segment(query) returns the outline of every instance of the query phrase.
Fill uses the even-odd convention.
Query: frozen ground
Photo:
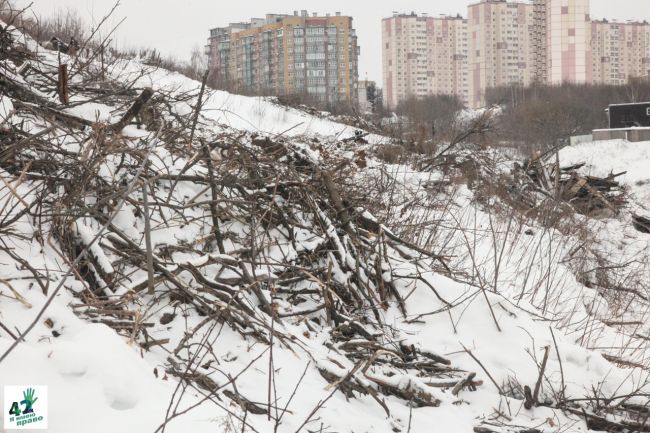
[[[207,326],[195,305],[166,297],[168,281],[156,286],[156,297],[134,288],[146,280],[146,273],[121,259],[118,240],[105,234],[90,249],[99,279],[118,271],[128,275],[107,293],[142,322],[151,323],[149,337],[168,341],[145,350],[141,335],[133,336],[93,320],[80,297],[88,284],[71,274],[64,247],[53,234],[54,227],[20,211],[35,199],[43,180],[0,169],[0,216],[17,219],[3,227],[0,258],[0,355],[6,351],[34,319],[46,302],[51,302],[32,330],[0,364],[0,384],[49,385],[49,431],[53,433],[92,432],[325,432],[352,433],[427,432],[464,433],[488,422],[496,432],[588,432],[583,415],[557,408],[559,401],[573,400],[573,407],[595,410],[586,399],[605,399],[602,405],[647,404],[647,302],[637,297],[615,299],[575,278],[577,269],[599,265],[593,254],[585,254],[579,266],[571,262],[575,250],[589,238],[589,248],[615,263],[637,263],[617,277],[624,281],[646,278],[649,237],[631,228],[629,212],[647,210],[650,143],[600,142],[564,149],[560,156],[564,164],[588,162],[584,170],[601,175],[628,170],[623,179],[632,194],[630,208],[617,218],[597,221],[575,216],[583,235],[542,226],[534,220],[508,219],[495,199],[478,200],[474,192],[458,179],[442,189],[430,189],[432,184],[450,179],[444,172],[419,172],[412,167],[386,164],[369,155],[386,139],[371,135],[365,168],[353,161],[359,156],[355,146],[340,147],[336,139],[350,137],[355,129],[276,104],[270,100],[213,92],[206,101],[198,135],[206,140],[221,134],[257,133],[276,139],[284,136],[293,155],[302,155],[318,168],[343,164],[350,191],[362,189],[386,206],[370,206],[391,230],[409,237],[421,247],[446,256],[453,273],[445,272],[435,261],[414,259],[413,250],[394,246],[385,250],[380,270],[405,301],[402,310],[394,299],[380,313],[382,334],[375,337],[385,348],[407,345],[443,356],[458,372],[475,372],[480,384],[473,393],[466,388],[454,395],[441,378],[419,377],[406,367],[398,374],[386,364],[369,364],[365,370],[346,354],[344,342],[335,340],[322,310],[301,314],[318,305],[317,296],[297,305],[265,285],[261,294],[288,316],[272,322],[245,283],[232,283],[263,331],[269,325],[287,338],[267,344],[229,324],[216,321]],[[152,239],[156,256],[193,291],[205,286],[181,266],[197,266],[209,281],[232,281],[237,275],[224,264],[245,259],[242,241],[259,227],[223,204],[223,228],[233,235],[224,241],[226,255],[216,254],[200,241],[213,233],[207,207],[192,207],[191,203],[210,198],[203,185],[186,179],[171,190],[171,181],[161,181],[153,194],[157,203],[168,198],[175,207],[152,210]],[[331,278],[352,284],[355,247],[340,226],[325,225],[327,208],[313,214],[304,209],[295,214],[295,239],[289,240],[280,225],[269,232],[264,254],[271,263],[243,263],[249,273],[277,277],[284,266],[314,254],[330,240],[337,247],[327,254],[339,255],[350,270],[330,269]],[[110,72],[112,79],[138,87],[151,86],[160,94],[191,96],[171,108],[177,116],[190,116],[200,83],[132,61],[119,61]],[[126,147],[150,146],[152,170],[177,176],[193,155],[176,155],[155,138],[156,131],[128,126],[123,132]],[[354,376],[359,383],[382,392],[379,380],[401,391],[421,390],[439,400],[437,407],[421,407],[397,395],[355,393],[352,399],[325,379],[322,372]],[[211,381],[259,406],[272,408],[270,416],[246,412],[241,404],[165,371],[192,358]],[[85,94],[76,94],[67,112],[91,121],[114,122],[125,108],[92,100]],[[144,246],[144,218],[136,211],[136,196],[119,211],[113,224],[137,246]],[[15,110],[13,99],[3,96],[0,114],[8,125],[42,131],[45,120]],[[83,244],[90,244],[103,225],[91,216],[76,219],[71,230]],[[537,408],[524,409],[523,385],[535,388],[545,350],[548,354]],[[120,172],[120,157],[108,155],[96,175],[110,183]],[[72,137],[58,137],[80,163],[90,150]],[[322,283],[315,275],[292,289],[320,290]],[[6,60],[7,74],[29,87],[35,84],[13,72],[14,66]],[[511,161],[495,160],[491,170],[505,173]],[[40,49],[43,63],[56,64],[56,55]],[[15,254],[44,276],[39,283]],[[184,174],[205,176],[205,167],[198,164]],[[627,368],[611,357],[645,368]],[[376,352],[377,359],[390,359],[390,353]],[[449,380],[458,381],[457,372],[448,372]],[[611,325],[612,321],[637,323],[633,325]],[[55,104],[55,95],[42,93]],[[235,186],[227,193],[238,198]],[[272,198],[282,206],[282,195]],[[263,151],[253,146],[251,155]]]

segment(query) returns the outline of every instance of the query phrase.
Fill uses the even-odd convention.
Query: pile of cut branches
[[[151,89],[155,67],[124,73],[133,64],[118,58],[91,53],[86,57],[44,50],[36,56],[15,38],[9,39],[11,55],[0,70],[4,114],[0,140],[0,262],[12,264],[16,273],[2,282],[10,287],[15,301],[29,304],[13,286],[29,280],[47,298],[31,324],[15,334],[16,323],[0,327],[15,342],[0,357],[0,364],[38,324],[46,324],[55,339],[65,333],[48,315],[48,308],[63,290],[73,295],[73,312],[89,322],[104,324],[145,352],[162,353],[164,374],[218,402],[224,398],[240,409],[243,426],[248,414],[268,417],[279,426],[285,413],[271,395],[275,378],[273,348],[277,346],[310,359],[330,396],[340,392],[348,398],[370,397],[391,417],[388,403],[395,400],[412,408],[441,406],[444,400],[462,404],[462,393],[477,390],[484,382],[475,372],[455,367],[447,357],[408,343],[408,335],[394,326],[395,318],[408,316],[408,296],[400,288],[420,279],[446,312],[453,308],[419,272],[405,275],[404,268],[451,274],[446,258],[396,234],[367,210],[362,186],[350,187],[350,170],[365,166],[366,153],[345,151],[346,146],[365,142],[364,131],[349,139],[281,136],[238,131],[219,124],[202,113],[203,103],[211,95],[204,82],[188,90],[159,85]],[[268,400],[262,403],[237,386],[238,376],[229,376],[217,367],[224,356],[214,346],[224,329],[251,346],[263,346],[269,355]],[[424,171],[444,169],[457,145],[491,128],[488,115],[421,165]],[[594,188],[611,203],[615,181],[595,178],[576,190],[573,198]],[[542,182],[528,167],[524,172],[540,188],[555,183],[571,191],[571,171],[557,169],[557,175]],[[601,205],[593,197],[578,202],[589,212]],[[316,338],[328,350],[314,355],[310,341]],[[329,396],[320,402],[301,426],[299,432],[327,401]],[[37,251],[29,261],[16,251]],[[475,431],[493,431],[485,424]],[[182,415],[181,411],[168,414],[168,419]]]
[[[395,283],[400,280],[393,268],[405,263],[417,263],[428,269],[445,269],[445,258],[399,238],[344,192],[343,174],[352,160],[302,144],[301,140],[233,131],[201,116],[202,101],[209,97],[205,85],[188,92],[153,90],[140,84],[145,71],[126,80],[111,78],[111,70],[120,70],[120,58],[97,65],[63,53],[47,53],[41,57],[25,56],[18,66],[9,62],[0,72],[0,87],[14,108],[0,139],[0,167],[4,180],[0,254],[18,262],[26,278],[33,278],[50,300],[62,290],[70,290],[77,300],[72,306],[76,314],[90,322],[105,324],[146,351],[161,348],[168,352],[166,373],[212,393],[224,395],[252,414],[269,411],[201,373],[206,357],[196,355],[209,348],[199,336],[225,325],[246,339],[302,350],[301,342],[284,328],[286,323],[302,322],[313,333],[328,332],[331,348],[340,358],[317,361],[317,368],[332,388],[350,397],[356,392],[372,396],[388,413],[382,394],[397,397],[415,406],[439,406],[442,389],[456,396],[464,389],[475,390],[481,383],[474,373],[453,368],[446,358],[402,343],[401,333],[386,326],[385,316],[392,303],[406,316],[406,305]],[[63,266],[55,280],[46,276],[55,269],[36,269],[13,252],[12,242],[29,242],[20,227],[28,221],[35,223],[35,242],[44,250],[56,253]],[[179,339],[167,331],[180,310],[202,318]],[[177,109],[183,104],[192,106],[191,113]]]
[[[580,174],[579,170],[584,167],[584,163],[562,168],[557,160],[550,162],[540,155],[540,157],[525,161],[523,165],[518,165],[514,168],[521,171],[531,180],[538,190],[549,196],[568,202],[579,213],[593,217],[610,217],[618,214],[621,208],[627,203],[625,190],[616,179],[626,173],[613,173],[604,178]]]

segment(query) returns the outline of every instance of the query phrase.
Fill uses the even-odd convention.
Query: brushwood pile
[[[397,164],[379,159],[381,149],[400,145],[374,131],[361,131],[325,116],[281,106],[277,100],[230,95],[160,68],[81,45],[70,52],[46,48],[14,27],[3,23],[0,52],[0,384],[37,382],[50,386],[49,431],[145,432],[424,432],[531,433],[609,431],[650,431],[647,366],[647,281],[641,277],[648,269],[643,245],[613,264],[614,256],[587,242],[594,217],[616,219],[629,200],[615,178],[577,174],[582,165],[550,168],[538,161],[510,170],[491,151],[470,145],[471,136],[490,127],[484,115],[454,142],[425,157],[414,154]],[[571,217],[557,227],[529,213],[552,203]],[[639,242],[647,242],[648,222],[640,210],[624,222]],[[93,413],[80,413],[66,401],[77,395],[92,401]]]

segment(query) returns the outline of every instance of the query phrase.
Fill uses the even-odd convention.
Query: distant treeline
[[[572,135],[590,134],[595,129],[608,127],[608,119],[605,110],[610,104],[632,102],[650,101],[650,81],[646,79],[633,79],[626,85],[588,85],[566,84],[557,86],[535,85],[527,87],[516,86],[487,89],[486,96],[488,105],[498,104],[504,108],[499,123],[500,140],[511,142],[519,147],[530,150],[544,150],[561,144]]]
[[[395,113],[409,119],[410,123],[405,132],[412,138],[415,137],[421,141],[433,138],[446,139],[452,134],[456,127],[456,117],[458,112],[464,108],[462,101],[456,95],[430,95],[422,97],[410,97],[400,102],[395,109]]]
[[[611,104],[650,101],[650,79],[633,79],[626,85],[588,85],[566,84],[555,86],[543,85],[498,87],[486,90],[487,106],[499,105],[502,109],[492,132],[482,143],[496,146],[501,145],[516,147],[528,155],[566,144],[571,136],[589,134],[595,129],[608,127],[608,118],[605,110]],[[402,121],[393,127],[393,134],[416,143],[433,143],[448,140],[465,126],[457,113],[463,109],[462,101],[454,95],[431,95],[423,97],[411,97],[401,102],[395,109],[395,113],[409,120],[405,125]]]

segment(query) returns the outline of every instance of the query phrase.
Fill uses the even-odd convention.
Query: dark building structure
[[[644,102],[642,103],[616,104],[608,106],[609,129],[616,129],[638,127],[650,127],[650,102]]]

